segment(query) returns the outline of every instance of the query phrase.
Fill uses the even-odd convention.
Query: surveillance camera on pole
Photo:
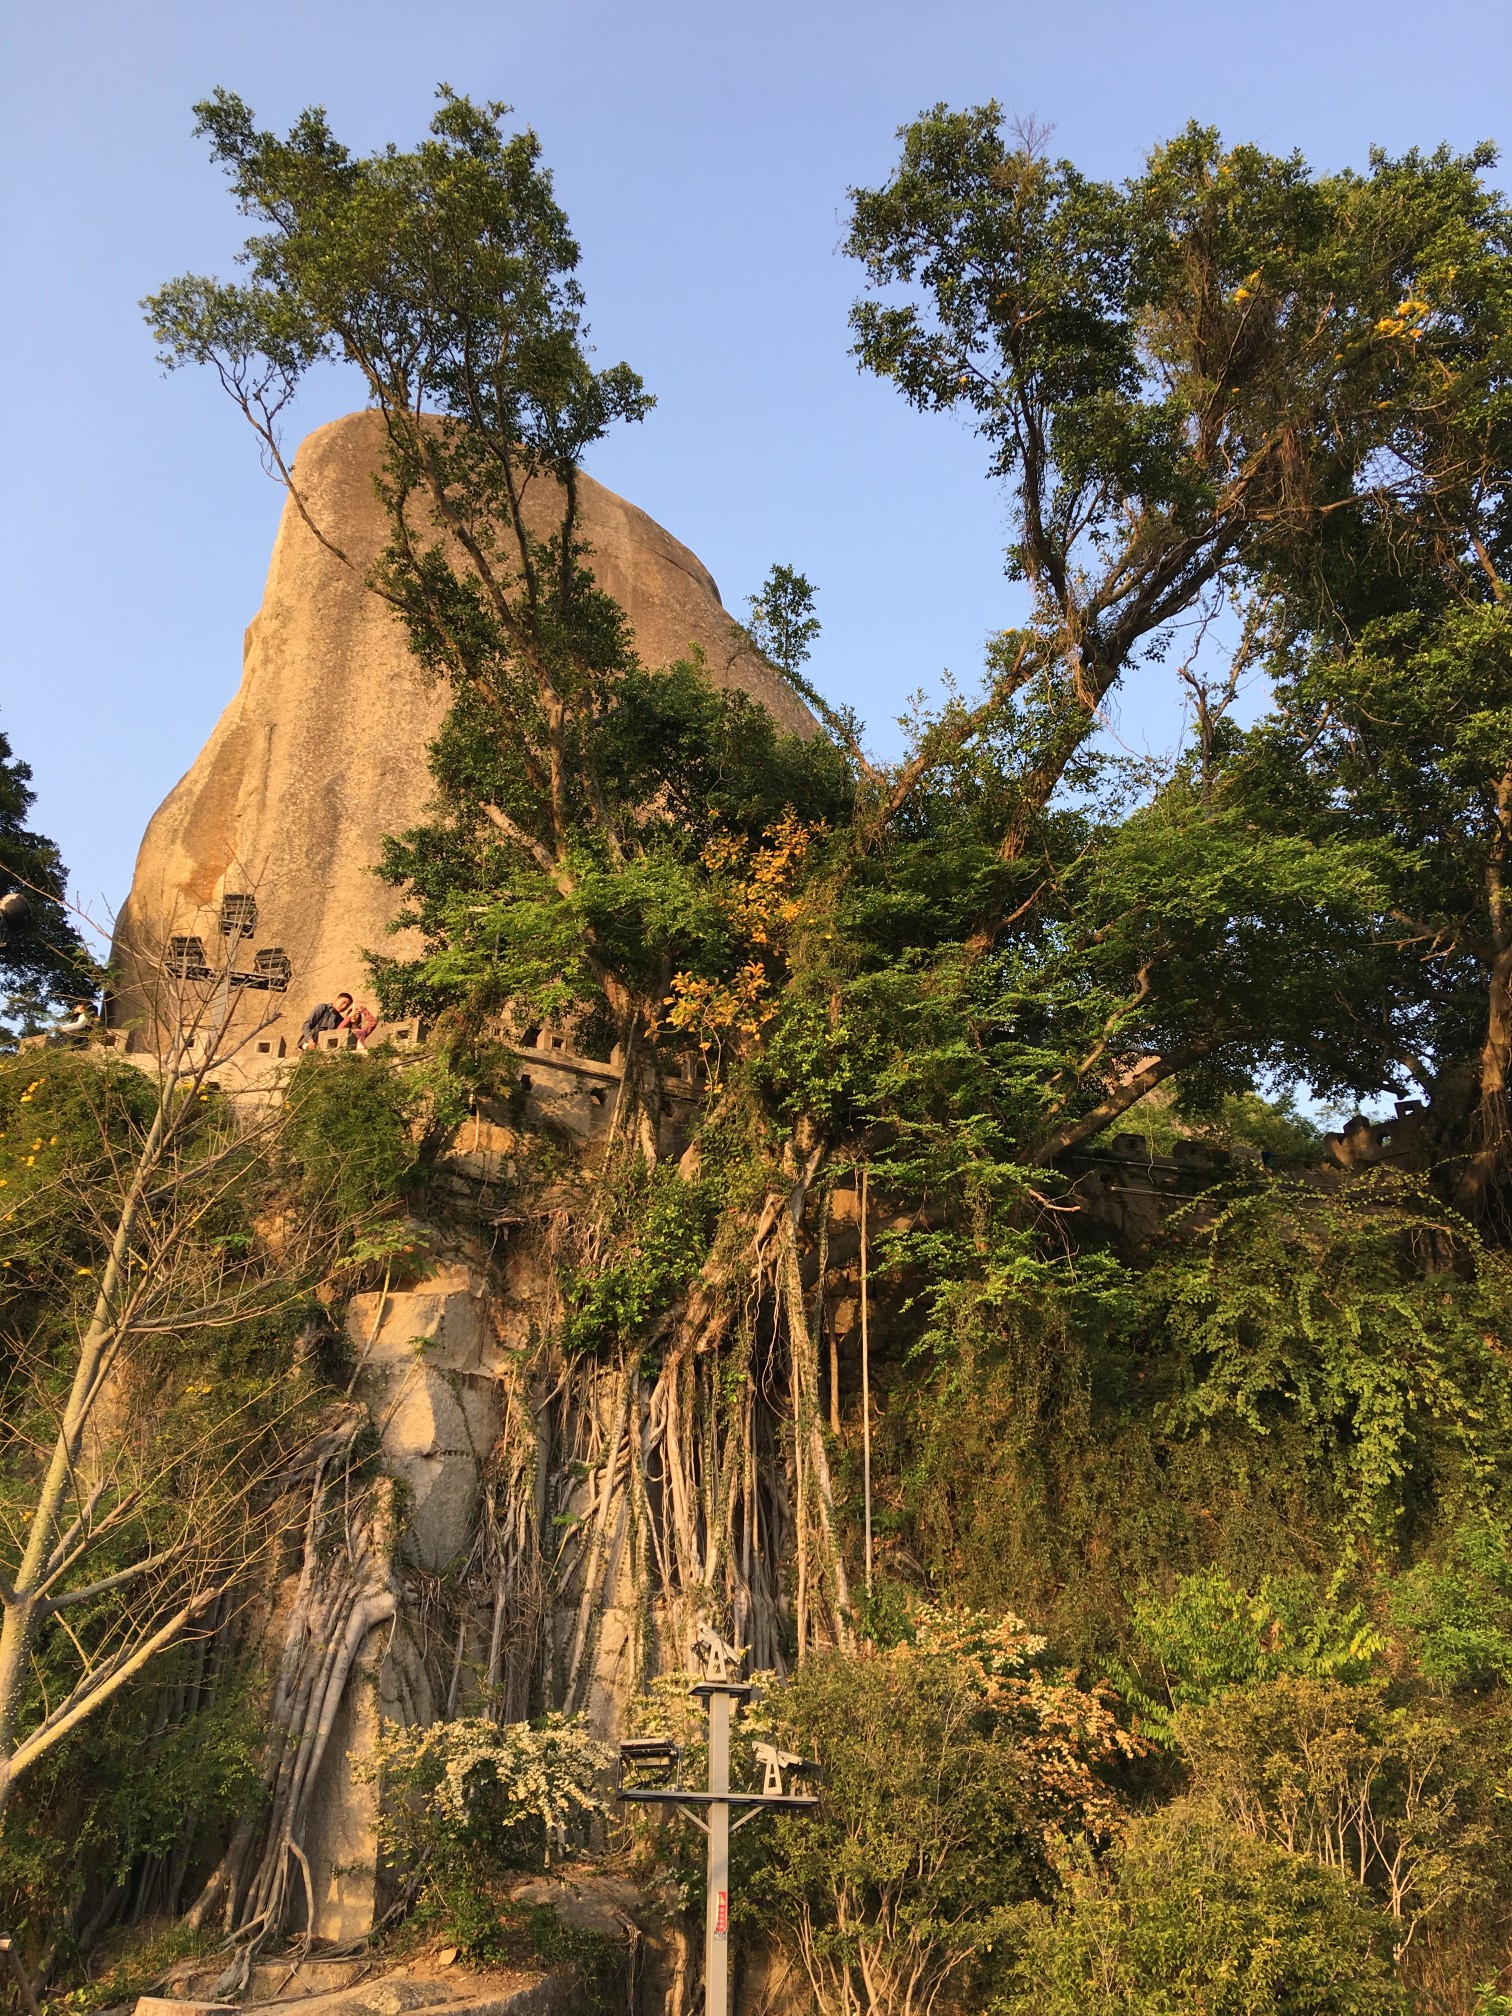
[[[774,1745],[758,1745],[755,1756],[765,1771],[761,1792],[731,1791],[729,1779],[730,1703],[747,1701],[754,1691],[751,1684],[733,1677],[746,1655],[728,1645],[708,1623],[703,1623],[692,1648],[705,1674],[689,1691],[706,1703],[708,1723],[708,1789],[684,1789],[679,1783],[680,1748],[668,1738],[631,1739],[620,1744],[618,1798],[626,1802],[677,1806],[708,1836],[704,2016],[729,2016],[729,1837],[732,1830],[767,1810],[811,1811],[819,1804],[816,1794],[786,1791],[783,1776],[812,1775],[815,1765]],[[731,1808],[745,1808],[732,1824]],[[627,1772],[639,1781],[627,1786]]]

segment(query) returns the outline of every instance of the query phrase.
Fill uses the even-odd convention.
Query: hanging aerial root
[[[304,1530],[300,1577],[286,1623],[282,1656],[270,1706],[261,1769],[265,1797],[257,1823],[243,1822],[189,1915],[190,1926],[201,1926],[219,1901],[227,1939],[241,1950],[214,1990],[217,1995],[241,1992],[257,1950],[283,1932],[296,1880],[306,1941],[313,1934],[314,1897],[304,1840],[316,1787],[348,1683],[370,1633],[397,1612],[392,1567],[394,1532],[392,1479],[354,1482],[353,1449],[367,1418],[365,1409],[347,1409],[317,1458]]]

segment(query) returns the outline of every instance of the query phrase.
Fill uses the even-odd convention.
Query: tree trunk
[[[1472,1148],[1459,1183],[1457,1202],[1482,1222],[1493,1212],[1507,1170],[1512,1132],[1509,1128],[1508,1089],[1512,1063],[1512,914],[1506,877],[1512,842],[1512,775],[1510,771],[1499,780],[1496,796],[1496,829],[1486,870],[1486,895],[1492,955],[1489,974],[1486,1034],[1480,1050],[1478,1097],[1472,1124]]]
[[[161,1160],[170,1127],[178,1051],[164,1074],[157,1110],[121,1207],[90,1323],[81,1344],[69,1395],[37,1499],[31,1511],[29,1536],[13,1589],[5,1591],[3,1624],[0,1628],[0,1816],[4,1810],[17,1775],[16,1725],[36,1631],[46,1615],[46,1593],[62,1531],[63,1507],[79,1473],[87,1433],[120,1340],[119,1326],[127,1289],[130,1250],[145,1196]]]

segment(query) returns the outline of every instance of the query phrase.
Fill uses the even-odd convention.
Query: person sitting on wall
[[[97,1019],[93,1004],[89,999],[80,999],[70,1003],[71,1013],[67,1018],[59,1019],[48,1033],[48,1046],[78,1047],[97,1029]]]
[[[20,1038],[18,1047],[22,1049],[43,1048],[85,1048],[89,1038],[98,1032],[99,1025],[93,1002],[83,999],[71,1003],[68,1017],[58,1017],[48,1028]]]
[[[352,1034],[357,1041],[365,1047],[367,1040],[378,1025],[377,1015],[362,1003],[348,1009],[339,1026]]]
[[[320,1034],[344,1027],[352,1008],[352,995],[344,991],[336,995],[333,1003],[321,1003],[311,1011],[300,1031],[298,1046],[301,1050],[316,1046]]]

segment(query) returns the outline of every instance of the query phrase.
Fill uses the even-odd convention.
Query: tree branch
[[[529,835],[521,828],[498,806],[489,802],[481,802],[479,808],[492,824],[514,844],[530,855],[543,872],[552,877],[564,894],[570,893],[573,886],[572,881],[555,857],[543,843]]]
[[[0,1784],[8,1787],[49,1749],[120,1690],[158,1654],[179,1637],[192,1621],[222,1596],[228,1584],[218,1583],[193,1597],[129,1655],[102,1676],[93,1673],[70,1697],[70,1701],[49,1717],[18,1746],[8,1760],[0,1760]]]
[[[1034,1143],[1019,1159],[1026,1163],[1048,1163],[1100,1132],[1150,1091],[1198,1059],[1209,1046],[1196,1046],[1172,1055],[1151,1054],[1129,1069],[1092,1110],[1063,1124]]]
[[[39,1592],[41,1614],[50,1616],[132,1581],[140,1576],[180,1558],[187,1552],[188,1543],[181,1543],[174,1547],[130,1565],[83,1587],[69,1590],[56,1598],[47,1596],[47,1584]]]

